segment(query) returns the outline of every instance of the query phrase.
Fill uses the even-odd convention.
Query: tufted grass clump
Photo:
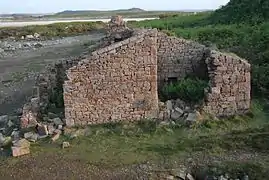
[[[208,82],[201,80],[197,78],[186,78],[184,79],[183,79],[174,83],[171,83],[164,86],[161,91],[161,95],[165,100],[170,99],[177,99],[177,98],[181,99],[186,102],[195,103],[197,103],[201,101],[204,97],[204,90],[207,86],[208,88]]]

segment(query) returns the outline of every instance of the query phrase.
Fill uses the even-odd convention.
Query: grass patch
[[[66,159],[69,161],[76,161],[86,164],[110,168],[120,167],[129,165],[145,163],[145,162],[164,163],[170,168],[171,162],[176,162],[183,163],[186,159],[191,158],[193,162],[200,161],[204,158],[216,157],[221,158],[232,155],[236,152],[246,152],[252,154],[255,152],[259,155],[268,153],[269,149],[269,125],[264,113],[262,104],[257,104],[258,101],[254,101],[252,107],[252,113],[254,117],[247,116],[241,117],[237,116],[233,118],[216,121],[208,121],[190,129],[183,126],[175,125],[162,125],[153,121],[147,120],[135,123],[119,123],[91,126],[87,127],[85,131],[80,127],[73,128],[76,131],[87,132],[87,136],[80,136],[73,138],[67,135],[63,136],[53,144],[48,138],[31,145],[31,156],[38,157],[46,157],[52,155]],[[243,168],[248,175],[256,177],[256,172],[267,170],[269,166],[261,166],[269,161],[261,156],[259,160],[261,165],[253,163],[249,166],[245,164],[241,160],[237,161],[238,166],[231,167],[228,172],[240,173],[241,172],[239,167]],[[67,149],[61,149],[61,144],[64,140],[70,142],[71,147]],[[220,164],[224,166],[227,160],[222,160]],[[202,161],[203,165],[208,165],[206,161]],[[214,165],[218,169],[222,168]],[[254,168],[253,172],[250,167]]]
[[[41,142],[32,146],[34,152],[38,153],[47,151],[49,152],[58,153],[69,158],[77,158],[92,164],[101,164],[107,166],[118,166],[130,164],[142,163],[146,161],[157,161],[164,158],[170,159],[171,158],[185,158],[191,153],[206,153],[214,155],[221,155],[217,153],[229,152],[235,150],[266,152],[269,150],[269,136],[269,125],[261,125],[257,119],[245,116],[241,118],[237,117],[230,119],[214,122],[215,125],[203,125],[190,129],[180,126],[174,125],[162,126],[153,121],[147,120],[132,124],[124,124],[118,123],[92,126],[88,127],[89,135],[71,139],[67,136],[62,136],[60,140],[56,143],[49,144],[46,142]],[[59,150],[62,141],[68,141],[72,144],[70,149]],[[249,123],[253,121],[259,123],[255,128]]]
[[[105,27],[105,23],[101,22],[73,22],[71,23],[58,23],[46,25],[38,25],[19,27],[4,27],[0,28],[0,39],[4,39],[10,37],[14,37],[18,39],[19,39],[23,36],[30,35],[34,35],[34,33],[37,33],[41,35],[41,38],[48,39],[46,38],[58,37],[62,37],[76,35],[88,33],[92,31],[101,29]]]

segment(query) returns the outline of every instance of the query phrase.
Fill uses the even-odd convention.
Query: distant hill
[[[110,10],[105,11],[101,10],[68,10],[57,13],[55,15],[61,16],[64,15],[84,15],[89,14],[87,15],[92,14],[106,14],[118,12],[119,13],[124,12],[133,13],[142,12],[146,12],[145,10],[138,8],[132,8],[130,9],[126,9]]]
[[[252,22],[254,23],[261,22],[269,20],[269,0],[230,0],[230,2],[226,5],[215,11],[212,15],[211,20],[215,23],[221,23],[228,24],[246,22]]]

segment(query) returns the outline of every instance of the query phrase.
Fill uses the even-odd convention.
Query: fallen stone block
[[[23,112],[20,122],[21,127],[23,128],[27,128],[36,126],[37,122],[37,113],[32,111],[32,108],[30,104],[25,104],[23,108]]]
[[[13,141],[13,147],[30,147],[30,142],[28,140],[24,139],[19,139],[21,140]]]
[[[68,148],[70,147],[70,143],[68,142],[64,142],[63,141],[62,146],[63,149]]]
[[[52,120],[53,122],[56,126],[60,125],[64,125],[63,121],[59,118],[55,118]]]
[[[48,118],[53,119],[58,117],[58,115],[54,113],[50,112],[48,114]]]
[[[15,157],[17,157],[25,155],[30,154],[30,148],[28,147],[18,147],[12,146],[14,147],[11,147],[12,152],[12,156]]]
[[[173,120],[177,120],[184,114],[177,111],[173,111],[171,114],[171,119]]]
[[[24,138],[32,142],[36,142],[38,138],[38,135],[36,133],[32,132],[28,132],[24,134]]]
[[[54,126],[55,125],[50,124],[47,126],[48,132],[49,135],[53,135],[53,134],[56,129]]]
[[[1,127],[7,124],[8,122],[8,116],[6,115],[2,115],[4,116],[0,116],[0,127]]]
[[[47,136],[49,134],[47,125],[38,124],[36,127],[37,131],[39,136]]]
[[[60,134],[62,133],[57,132],[59,133],[55,133],[52,137],[51,140],[54,142],[58,140],[60,138]]]

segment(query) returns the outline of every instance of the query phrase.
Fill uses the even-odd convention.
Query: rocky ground
[[[97,33],[92,33],[94,34],[80,36],[61,38],[62,39],[49,40],[43,41],[37,38],[31,38],[25,39],[18,41],[12,38],[3,40],[0,41],[0,110],[1,108],[0,115],[9,114],[23,105],[25,101],[27,96],[31,94],[34,81],[36,74],[44,69],[46,64],[52,63],[60,59],[68,58],[72,58],[73,56],[77,56],[86,51],[87,51],[92,42],[100,39],[104,35]]]

